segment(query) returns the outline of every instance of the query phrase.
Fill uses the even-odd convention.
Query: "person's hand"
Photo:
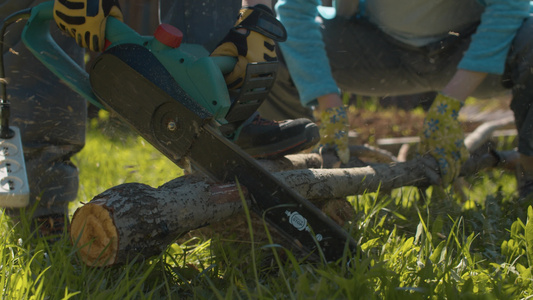
[[[237,62],[232,72],[225,74],[225,79],[229,89],[239,88],[244,81],[246,71],[247,63],[271,61],[277,61],[277,57],[275,49],[275,41],[285,41],[287,36],[286,31],[282,24],[275,18],[271,9],[264,5],[257,5],[252,7],[243,7],[240,12],[239,17],[235,25],[221,42],[217,48],[210,54],[213,56],[226,56],[237,57]]]
[[[463,105],[459,100],[446,96],[440,92],[435,99],[426,116],[423,127],[423,131],[420,139],[419,150],[419,154],[428,154],[434,157],[437,161],[439,165],[441,178],[441,185],[446,186],[452,182],[459,173],[462,165],[470,155],[464,144],[464,134],[458,119],[459,111]]]
[[[118,0],[55,0],[53,11],[54,19],[60,28],[74,38],[79,46],[95,51],[103,51],[105,43],[105,32],[107,17],[112,16],[123,22],[123,17]]]
[[[320,124],[319,130],[321,138],[318,148],[330,148],[335,150],[342,163],[348,163],[350,157],[350,153],[348,147],[348,133],[349,125],[347,113],[344,106],[338,106],[325,109],[320,112],[321,123]]]

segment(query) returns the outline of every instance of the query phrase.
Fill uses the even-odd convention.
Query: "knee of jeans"
[[[505,72],[511,71],[513,80],[515,84],[523,82],[525,76],[529,78],[532,74],[531,69],[533,65],[533,39],[530,38],[533,36],[533,17],[528,17],[523,23],[514,39],[507,61],[507,66],[508,70]]]

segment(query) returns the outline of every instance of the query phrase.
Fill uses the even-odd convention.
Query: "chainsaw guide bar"
[[[334,261],[342,258],[346,246],[350,252],[355,253],[359,247],[349,234],[310,202],[298,194],[263,168],[251,157],[220,133],[219,125],[208,111],[195,102],[168,73],[162,64],[147,50],[141,46],[132,44],[124,44],[109,49],[96,59],[90,70],[90,81],[94,94],[105,107],[116,114],[170,160],[177,164],[182,157],[187,157],[197,169],[216,182],[232,182],[237,181],[248,189],[252,202],[252,210],[261,216],[271,225],[280,231],[295,249],[315,259],[319,258],[321,251],[327,261]]]

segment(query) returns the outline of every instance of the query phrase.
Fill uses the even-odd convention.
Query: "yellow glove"
[[[423,127],[423,132],[420,139],[419,150],[419,154],[429,154],[435,158],[439,165],[442,185],[446,186],[452,182],[459,173],[462,165],[470,155],[464,144],[464,134],[458,119],[459,111],[463,105],[459,100],[444,95],[439,93],[435,99],[426,116]]]
[[[240,11],[238,19],[235,25],[212,53],[211,56],[226,56],[237,57],[237,62],[232,72],[224,76],[229,89],[239,88],[244,81],[246,70],[248,63],[271,61],[277,61],[276,48],[275,41],[282,41],[286,40],[286,31],[282,24],[274,17],[271,9],[264,5],[258,5],[251,7],[243,7]],[[242,34],[240,31],[246,31]]]
[[[348,130],[349,126],[348,117],[345,109],[343,106],[334,107],[324,110],[320,113],[321,121],[319,130],[321,138],[318,148],[331,148],[335,150],[342,163],[348,163],[350,157],[350,153],[348,147]]]
[[[85,48],[95,51],[103,51],[105,43],[105,32],[107,17],[112,16],[123,22],[123,17],[118,0],[55,0],[53,12],[55,20],[60,29],[61,29],[76,39],[77,44]]]

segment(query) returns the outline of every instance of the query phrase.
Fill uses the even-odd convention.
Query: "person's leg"
[[[276,79],[272,88],[267,98],[263,103],[258,110],[261,115],[267,119],[278,120],[302,118],[307,118],[313,120],[314,118],[312,111],[309,107],[305,107],[301,105],[298,92],[291,78],[287,67],[281,62],[280,62],[277,73]]]
[[[235,24],[241,5],[242,0],[160,0],[160,10],[161,22],[170,24],[176,27],[184,33],[183,43],[191,43],[203,45],[210,53],[214,50],[218,44]]]
[[[83,147],[85,136],[86,102],[62,83],[59,79],[44,67],[26,48],[20,40],[20,29],[26,22],[20,22],[20,24],[12,25],[6,37],[4,60],[6,71],[7,89],[8,99],[11,104],[11,125],[19,127],[21,135],[30,189],[30,204],[38,203],[33,217],[46,217],[54,215],[64,216],[68,211],[68,204],[76,198],[78,186],[78,171],[69,159]],[[73,39],[67,38],[58,32],[57,26],[53,23],[50,28],[55,32],[54,36],[60,45],[78,61],[83,63],[83,50],[76,45]],[[8,209],[8,213],[17,214],[18,210]],[[8,3],[17,1],[4,1],[3,5]],[[16,11],[4,11],[8,14]],[[18,9],[26,8],[11,6]],[[30,4],[35,5],[38,1]]]
[[[124,19],[124,23],[141,35],[145,35],[148,36],[153,35],[159,24],[159,1],[149,0],[128,0],[120,3]]]
[[[334,78],[342,90],[360,95],[371,96],[407,95],[438,90],[452,77],[456,70],[456,66],[461,59],[462,53],[459,48],[467,47],[458,43],[453,47],[434,53],[424,48],[416,48],[396,41],[387,35],[374,25],[363,19],[352,18],[347,20],[343,19],[325,20],[323,28],[323,37]]]
[[[162,22],[170,24],[180,29],[184,35],[183,42],[202,45],[208,52],[212,52],[235,24],[243,0],[204,0],[200,1],[192,0],[181,0],[177,1],[167,0],[161,0]],[[274,158],[293,153],[310,147],[318,142],[319,138],[318,127],[308,119],[288,120],[281,122],[274,122],[264,119],[261,113],[252,116],[242,124],[233,136],[227,137],[253,157],[258,158]]]
[[[511,108],[514,113],[516,126],[518,131],[518,151],[520,154],[520,163],[518,167],[517,178],[520,196],[524,198],[533,195],[533,75],[530,70],[533,69],[533,42],[530,37],[533,35],[533,18],[529,18],[524,23],[514,40],[513,45],[508,58],[505,76],[507,85],[512,86],[513,97],[511,103]]]
[[[462,40],[438,53],[430,53],[424,49],[420,49],[405,45],[395,41],[374,25],[363,19],[354,18],[348,19],[339,18],[332,20],[323,20],[322,33],[334,79],[342,91],[365,96],[393,96],[418,94],[436,91],[442,88],[455,72],[456,67],[469,43],[469,39]],[[271,118],[279,118],[287,116],[301,116],[309,113],[308,108],[301,107],[297,91],[290,79],[289,73],[280,72],[280,78],[276,81],[272,93],[260,110]]]
[[[324,22],[323,35],[334,78],[343,90],[361,95],[372,96],[392,96],[417,94],[441,90],[449,81],[457,70],[457,66],[468,48],[471,40],[470,36],[476,25],[474,24],[456,39],[448,39],[426,46],[418,48],[404,44],[395,40],[373,25],[363,19],[354,18],[349,20],[332,20]],[[489,76],[474,94],[479,96],[501,94],[505,89],[501,84],[501,76]]]
[[[462,38],[445,42],[445,47],[426,47],[416,48],[394,40],[374,25],[365,20],[354,17],[350,19],[341,18],[330,20],[323,20],[322,33],[334,79],[343,91],[364,96],[397,96],[419,94],[438,91],[444,87],[457,70],[457,66],[470,43],[470,33],[461,34]],[[281,77],[276,83],[273,89],[275,93],[269,97],[268,103],[263,105],[269,112],[269,117],[286,116],[291,110],[302,113],[297,109],[291,107],[300,105],[297,96],[297,91],[290,81],[290,77]],[[505,88],[501,85],[501,76],[488,76],[473,96],[484,97],[499,95],[505,92]]]

